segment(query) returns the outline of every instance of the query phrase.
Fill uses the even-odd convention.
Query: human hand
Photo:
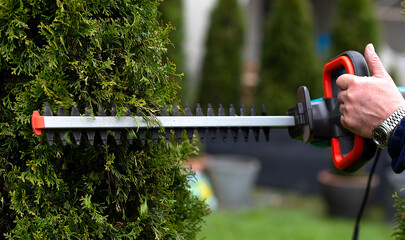
[[[398,109],[405,105],[405,101],[389,74],[386,71],[380,59],[376,53],[372,44],[367,44],[364,55],[373,77],[363,77],[347,74],[341,75],[336,82],[337,86],[343,90],[338,95],[338,99],[341,104],[340,109],[341,116],[340,120],[343,126],[352,132],[363,137],[372,138],[372,130],[386,119]]]

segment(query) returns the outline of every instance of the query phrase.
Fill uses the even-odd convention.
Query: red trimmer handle
[[[328,98],[337,97],[337,87],[335,82],[336,82],[337,77],[343,73],[351,74],[353,75],[357,75],[355,72],[351,59],[346,55],[342,55],[334,59],[325,65],[323,73],[323,78],[324,90],[325,98]],[[334,96],[334,92],[336,93]]]
[[[342,54],[325,65],[323,73],[323,78],[325,99],[332,98],[336,98],[338,93],[340,90],[336,85],[336,79],[343,73],[361,76],[369,76],[369,72],[367,64],[364,58],[359,52],[349,51]],[[370,139],[364,139],[358,135],[354,135],[349,142],[352,146],[348,152],[343,152],[342,147],[343,140],[347,144],[347,138],[335,137],[331,138],[331,144],[333,159],[336,168],[343,170],[352,171],[356,170],[371,158],[374,154],[376,148]]]

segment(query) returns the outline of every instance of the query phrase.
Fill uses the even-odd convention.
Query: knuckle
[[[345,128],[347,128],[347,119],[343,114],[340,119],[341,125]]]
[[[346,101],[350,102],[353,101],[355,96],[350,92],[347,92],[346,97]]]
[[[364,83],[364,79],[360,78],[362,77],[354,76],[354,74],[352,78],[351,85],[352,87],[356,88],[360,86],[361,86],[362,83]]]
[[[343,103],[343,99],[341,91],[339,94],[338,92],[337,98],[340,103]]]
[[[344,113],[345,112],[345,108],[344,104],[341,104],[339,107],[339,109],[340,113]]]

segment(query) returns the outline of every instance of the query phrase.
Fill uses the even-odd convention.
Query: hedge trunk
[[[168,143],[162,140],[155,144],[148,140],[144,145],[136,139],[132,146],[124,137],[119,146],[110,138],[107,145],[102,145],[100,138],[96,136],[96,143],[92,147],[84,134],[80,146],[68,139],[66,147],[56,137],[54,145],[48,146],[45,134],[37,138],[30,127],[30,117],[33,110],[41,110],[45,101],[49,103],[55,115],[60,105],[67,111],[76,104],[83,114],[87,105],[96,116],[98,107],[103,106],[109,114],[114,103],[119,115],[123,115],[129,108],[133,113],[140,112],[146,115],[158,110],[164,105],[177,102],[176,94],[175,67],[173,63],[161,60],[166,51],[170,27],[160,27],[157,8],[160,0],[89,1],[85,0],[59,1],[37,0],[2,0],[0,5],[0,175],[2,179],[0,190],[0,232],[9,239],[193,239],[200,227],[201,219],[205,212],[205,204],[194,197],[188,190],[189,171],[182,166],[193,147],[185,140],[182,144]]]

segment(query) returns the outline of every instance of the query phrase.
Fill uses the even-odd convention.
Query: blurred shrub
[[[171,44],[167,45],[168,50],[167,51],[166,57],[175,63],[177,72],[184,73],[185,69],[185,57],[183,45],[184,36],[183,21],[183,5],[182,0],[165,0],[160,3],[159,9],[161,13],[161,18],[162,24],[169,24],[173,27],[173,31],[171,31],[169,37]],[[178,91],[180,100],[183,99],[186,95],[185,91],[187,91],[187,79],[185,75],[180,78],[175,77],[181,87]]]
[[[288,108],[296,105],[296,92],[299,86],[304,85],[308,87],[312,95],[317,96],[322,86],[322,80],[320,76],[322,69],[315,57],[315,48],[314,25],[311,4],[306,0],[275,0],[271,9],[265,30],[263,52],[261,68],[260,79],[257,87],[256,104],[266,104],[271,114],[278,114],[285,115]]]
[[[364,54],[365,46],[369,43],[373,43],[376,48],[377,49],[380,42],[381,32],[379,23],[374,6],[375,1],[371,0],[339,0],[337,4],[337,9],[336,18],[332,29],[331,50],[332,58],[347,50],[354,50]]]
[[[206,52],[203,64],[201,79],[201,84],[199,92],[198,102],[205,106],[209,103],[213,103],[217,104],[221,103],[226,106],[232,103],[237,105],[240,101],[241,93],[241,77],[243,42],[244,35],[243,26],[243,20],[241,10],[238,4],[237,0],[219,0],[217,5],[212,14],[211,19],[211,24],[208,33],[206,44]]]

